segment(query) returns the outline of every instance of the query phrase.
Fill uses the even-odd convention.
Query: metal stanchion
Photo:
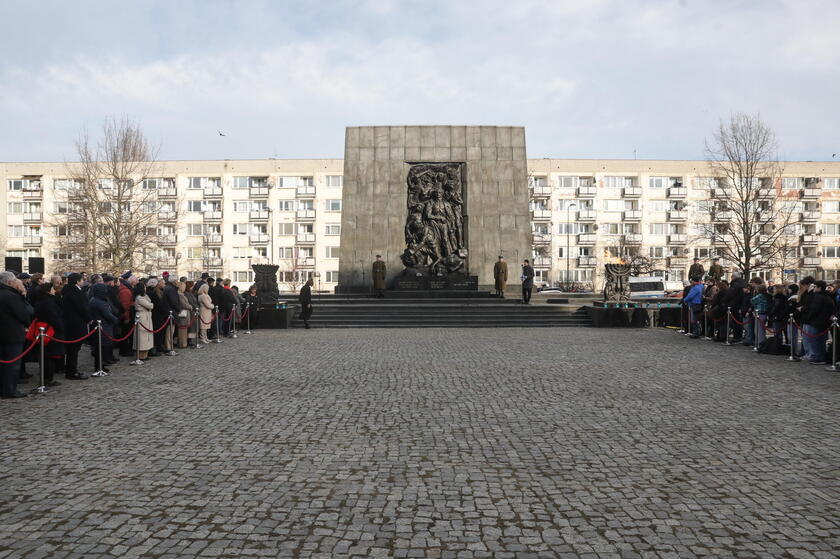
[[[676,332],[679,334],[685,334],[688,332],[685,328],[685,323],[684,316],[685,318],[685,313],[681,311],[680,315],[681,319],[680,327]],[[681,302],[681,306],[684,310],[686,308]]]
[[[45,335],[46,329],[43,327],[39,327],[40,355],[40,385],[32,390],[32,393],[39,394],[45,394],[47,391],[44,380],[45,358]]]
[[[250,308],[251,304],[249,300],[246,304],[246,315],[247,325],[245,333],[250,335],[252,333],[250,327]]]
[[[714,338],[710,335],[709,326],[708,313],[709,311],[708,306],[704,308],[704,331],[705,335],[704,339],[709,341]]]
[[[220,326],[220,317],[218,305],[214,307],[216,315],[216,334],[215,343],[222,343],[222,332]]]
[[[758,315],[754,314],[755,321],[754,324],[754,344],[753,351],[758,353],[759,348],[759,344],[758,340],[759,338],[758,334],[759,330],[757,329],[764,326],[760,325],[760,320]]]
[[[164,355],[171,356],[176,356],[179,354],[174,350],[175,344],[173,330],[174,325],[176,329],[175,321],[171,309],[169,312],[169,321],[167,326],[165,335],[166,335],[168,340],[171,347],[170,351]]]
[[[139,366],[145,364],[139,356],[140,351],[139,346],[140,323],[140,319],[139,314],[135,318],[135,322],[134,327],[135,329],[134,334],[135,356],[135,360],[129,363],[129,365]]]
[[[726,338],[725,345],[733,345],[730,340],[730,323],[731,311],[731,307],[727,307],[726,326]]]
[[[789,314],[788,333],[788,337],[790,348],[790,356],[786,359],[789,361],[799,361],[800,359],[795,354],[794,332],[795,332],[794,318],[793,314]]]
[[[236,339],[238,336],[236,332],[236,327],[237,311],[238,303],[236,303],[233,308],[230,315],[231,331],[230,338]]]
[[[195,317],[194,321],[196,326],[195,329],[195,340],[194,349],[200,349],[204,347],[200,343],[200,328],[201,324],[200,313],[200,309],[196,308],[195,311]]]
[[[832,372],[840,370],[837,366],[837,318],[833,316],[832,321],[832,363],[830,367],[826,367],[825,369]]]
[[[99,369],[90,375],[93,377],[101,377],[108,376],[108,372],[104,371],[102,356],[102,333],[101,320],[97,320],[97,346],[99,365]]]

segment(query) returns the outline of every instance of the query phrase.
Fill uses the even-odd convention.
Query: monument
[[[527,165],[523,127],[471,126],[377,126],[347,128],[345,142],[343,205],[338,292],[365,292],[371,289],[371,266],[376,254],[381,254],[388,270],[386,282],[390,289],[473,289],[493,285],[492,266],[500,254],[513,261],[531,257],[531,222],[528,204]]]

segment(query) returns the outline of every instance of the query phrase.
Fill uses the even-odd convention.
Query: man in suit
[[[384,298],[386,270],[386,265],[381,259],[381,255],[377,254],[376,259],[372,267],[372,273],[374,293],[377,298]]]
[[[522,285],[522,300],[524,304],[529,304],[533,287],[533,282],[535,274],[533,268],[530,264],[529,259],[524,259],[522,265],[522,273],[521,277]]]
[[[500,255],[497,262],[494,264],[493,275],[494,276],[496,296],[504,298],[504,293],[508,276],[508,271],[507,264],[504,260],[503,256]]]
[[[301,289],[299,296],[299,301],[301,305],[301,318],[304,322],[306,329],[310,329],[309,320],[312,314],[312,302],[311,287],[313,284],[313,279],[310,277]]]
[[[86,294],[78,284],[83,277],[77,273],[71,273],[67,278],[67,284],[62,290],[62,301],[64,325],[64,336],[69,340],[74,340],[84,336],[88,333],[88,324],[90,320],[88,309],[88,298]],[[78,366],[78,355],[83,343],[83,341],[66,345],[65,377],[70,380],[83,380],[89,377],[80,372]]]

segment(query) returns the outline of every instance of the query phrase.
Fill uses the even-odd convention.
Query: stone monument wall
[[[434,163],[459,162],[466,166],[464,217],[467,240],[469,274],[478,276],[480,287],[493,284],[492,269],[498,255],[504,255],[509,265],[509,285],[519,285],[519,260],[531,257],[531,222],[528,204],[527,166],[524,128],[492,126],[375,126],[377,127],[347,127],[345,141],[343,197],[339,279],[339,292],[366,291],[371,290],[371,267],[376,254],[381,254],[387,266],[387,282],[404,269],[400,256],[405,248],[405,226],[407,214],[407,176],[411,163],[427,162]]]

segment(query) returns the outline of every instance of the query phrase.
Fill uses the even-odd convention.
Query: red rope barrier
[[[63,340],[56,338],[52,338],[50,342],[55,342],[65,344],[73,344],[81,342],[92,336],[96,331],[96,326],[90,331],[84,336],[75,340]]]
[[[194,315],[191,321],[186,325],[178,325],[179,330],[180,329],[188,329],[192,327],[195,322],[196,318],[197,320],[197,315]]]
[[[729,311],[730,316],[735,323],[741,326],[743,326],[746,324],[746,320],[745,322],[741,322],[737,319],[735,317],[730,310],[730,313]]]
[[[168,317],[167,319],[159,329],[155,330],[151,330],[141,323],[140,324],[141,327],[148,332],[155,334],[160,332],[169,324],[170,320]]]
[[[0,364],[9,364],[14,363],[18,361],[28,354],[39,342],[40,338],[40,333],[25,351],[13,359],[7,361],[5,360],[0,360]]]
[[[229,322],[232,318],[235,311],[235,309],[233,309],[229,314],[227,318],[224,318],[224,315],[222,315],[222,322]]]
[[[118,343],[123,341],[129,338],[133,333],[136,328],[136,323],[125,336],[121,338],[117,339],[113,338],[107,334],[104,330],[104,328],[102,332],[104,336],[113,342]]]
[[[793,323],[796,328],[805,336],[811,338],[817,338],[822,337],[822,336],[827,334],[830,330],[830,328],[820,333],[816,334],[810,334],[804,331],[804,329],[794,321]]]
[[[215,313],[211,316],[211,320],[209,322],[203,321],[204,320],[199,317],[199,321],[200,320],[202,324],[208,325],[212,325],[213,321],[216,319],[217,313]]]

